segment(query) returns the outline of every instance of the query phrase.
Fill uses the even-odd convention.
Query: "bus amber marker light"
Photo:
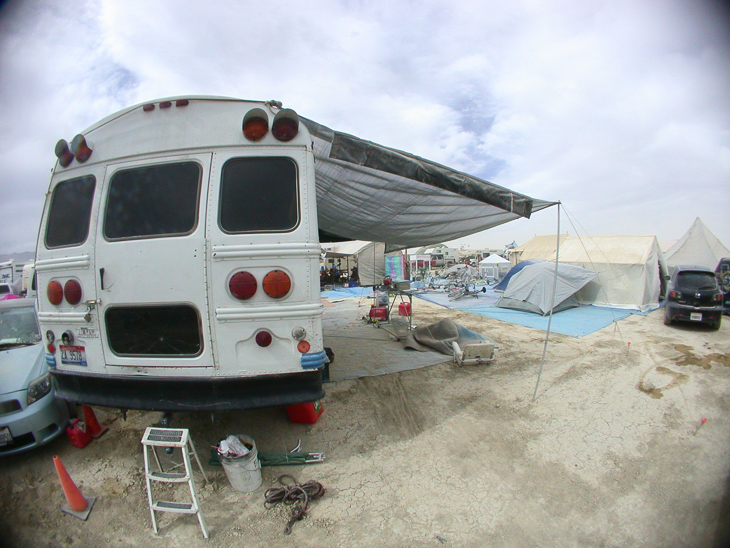
[[[273,270],[265,276],[262,283],[264,291],[269,297],[277,299],[286,296],[289,292],[291,288],[291,279],[286,273],[280,270]]]

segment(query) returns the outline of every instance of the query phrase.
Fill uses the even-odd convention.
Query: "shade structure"
[[[535,199],[414,155],[357,138],[331,129],[305,118],[300,118],[312,136],[314,147],[319,229],[321,241],[360,240],[387,243],[387,251],[448,241],[488,229],[519,218],[528,218],[534,213],[557,203]]]

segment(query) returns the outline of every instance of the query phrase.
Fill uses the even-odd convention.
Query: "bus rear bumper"
[[[323,368],[294,373],[265,375],[251,377],[191,378],[183,379],[166,377],[71,374],[56,370],[51,371],[57,397],[73,402],[112,408],[173,412],[184,411],[222,411],[292,405],[316,401],[323,398],[325,393],[322,387]]]

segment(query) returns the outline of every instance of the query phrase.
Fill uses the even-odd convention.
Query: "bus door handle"
[[[100,278],[100,284],[101,290],[104,290],[104,274],[105,270],[104,268],[100,268],[99,270]]]

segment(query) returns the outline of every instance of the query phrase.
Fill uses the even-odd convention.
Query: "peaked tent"
[[[500,280],[509,272],[511,263],[510,261],[496,254],[492,254],[478,262],[481,277],[491,280]]]
[[[527,266],[539,262],[543,261],[543,259],[534,258],[536,259],[528,259],[521,261],[511,268],[502,280],[493,288],[495,292],[504,292],[508,286],[511,278]]]
[[[387,251],[448,241],[488,229],[519,218],[529,218],[533,213],[558,203],[534,199],[472,176],[407,153],[334,131],[309,119],[299,118],[311,134],[314,146],[318,217],[321,241],[362,240],[387,243]]]
[[[679,264],[692,264],[705,266],[714,270],[722,257],[730,257],[730,250],[719,241],[698,217],[688,231],[672,246],[664,253],[667,266],[671,269]]]
[[[544,261],[528,265],[513,275],[503,295],[497,303],[498,307],[527,311],[545,315],[549,314],[552,302],[554,302],[553,313],[569,308],[579,306],[574,294],[587,284],[596,276],[595,272],[580,267],[564,264],[557,264],[557,283],[555,277],[556,264]],[[555,287],[555,296],[553,300],[553,287]]]

